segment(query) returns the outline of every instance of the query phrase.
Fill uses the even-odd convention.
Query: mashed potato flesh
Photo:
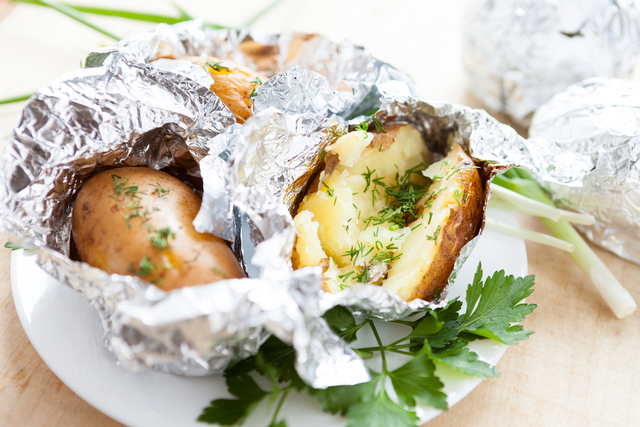
[[[329,258],[330,266],[325,272],[325,286],[333,292],[357,282],[380,284],[388,269],[388,260],[402,257],[403,246],[411,231],[410,227],[387,222],[376,224],[375,218],[388,205],[385,199],[385,186],[394,185],[396,176],[403,177],[412,168],[411,180],[424,186],[428,182],[421,174],[428,153],[420,134],[412,126],[404,126],[398,132],[395,143],[383,149],[372,144],[375,135],[361,131],[350,133],[338,139],[327,151],[338,156],[339,163],[329,176],[321,175],[318,191],[308,193],[300,205],[295,221],[298,232],[296,248],[300,255],[301,266],[318,265],[321,259]]]

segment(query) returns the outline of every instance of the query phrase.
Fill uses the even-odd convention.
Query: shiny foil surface
[[[282,101],[290,97],[293,85],[297,93],[313,94],[318,87],[323,87],[320,77],[305,75],[289,84],[264,85],[262,97],[263,109],[247,121],[243,127],[233,126],[213,139],[214,145],[224,146],[220,141],[230,141],[235,150],[225,176],[228,191],[207,192],[218,180],[205,181],[205,192],[202,212],[228,211],[227,204],[231,203],[245,213],[254,224],[254,242],[281,233],[281,246],[271,248],[271,253],[257,253],[252,262],[267,268],[264,259],[268,259],[282,271],[291,271],[292,267],[290,261],[295,235],[292,217],[297,206],[293,202],[301,192],[305,183],[322,164],[318,158],[325,147],[338,137],[334,133],[320,130],[330,124],[322,115],[313,113],[300,114],[300,104]],[[457,105],[427,102],[407,96],[404,88],[394,96],[382,97],[381,111],[375,115],[382,123],[400,121],[411,123],[421,132],[430,150],[438,160],[446,155],[452,140],[466,147],[482,168],[485,188],[485,209],[490,195],[489,182],[493,175],[514,164],[528,161],[525,141],[511,128],[498,122],[483,111]],[[335,294],[321,292],[320,302],[323,312],[337,305],[347,306],[355,315],[389,321],[405,317],[425,308],[437,308],[446,304],[446,288],[437,301],[414,300],[407,302],[380,286],[363,284],[353,286]],[[484,225],[484,219],[473,238],[461,251],[449,280],[450,285],[475,245]],[[329,111],[327,96],[303,96],[301,102],[314,102],[314,111],[325,114]],[[213,150],[203,162],[219,162]],[[299,77],[299,70],[290,70],[289,76]],[[274,261],[274,252],[279,252],[280,261]],[[387,89],[386,94],[393,95],[393,89]],[[486,157],[495,161],[482,163]]]
[[[379,104],[377,83],[383,85],[396,82],[408,92],[413,83],[405,74],[373,58],[364,49],[347,42],[336,44],[321,36],[301,34],[261,35],[251,32],[202,29],[197,21],[171,26],[162,25],[88,56],[85,67],[40,90],[28,103],[4,153],[2,168],[2,229],[27,246],[38,248],[38,264],[55,278],[83,294],[100,313],[106,333],[105,342],[119,364],[129,369],[153,369],[184,375],[220,374],[227,366],[254,353],[271,333],[296,348],[296,366],[303,379],[316,388],[363,382],[369,378],[364,362],[327,327],[319,301],[320,275],[317,269],[291,271],[286,254],[291,249],[295,235],[284,200],[291,204],[308,179],[308,173],[298,162],[313,166],[321,149],[332,137],[328,115],[340,120],[362,108],[369,110]],[[222,210],[199,216],[208,226],[221,224],[242,265],[241,208],[246,212],[267,210],[263,218],[253,215],[252,227],[258,244],[252,261],[260,270],[259,277],[228,281],[170,292],[151,286],[137,277],[112,275],[75,260],[70,245],[70,221],[75,193],[87,178],[101,170],[122,166],[143,166],[185,171],[192,187],[198,192],[198,180],[203,180],[205,200],[218,189],[223,198],[235,197]],[[172,60],[195,54],[228,58],[272,75],[297,63],[316,71],[305,71],[321,77],[328,88],[326,116],[306,112],[298,117],[280,115],[271,125],[275,128],[300,131],[316,145],[315,151],[303,154],[291,163],[277,162],[247,169],[231,162],[237,154],[235,141],[213,138],[226,128],[233,134],[247,131],[235,123],[232,113],[209,88],[214,82],[204,70],[186,61]],[[248,179],[229,194],[224,173],[229,169]],[[275,169],[290,170],[275,180],[288,184],[281,193],[270,194],[277,184],[266,180]],[[259,156],[250,146],[237,144],[248,158]]]
[[[570,87],[555,96],[538,110],[533,117],[530,132],[530,143],[546,148],[549,155],[546,160],[549,167],[575,177],[580,186],[567,187],[541,179],[541,183],[550,193],[554,201],[563,207],[594,215],[596,222],[593,226],[575,225],[589,240],[629,261],[640,264],[640,82],[630,80],[594,78],[586,80]]]
[[[527,126],[530,114],[554,95],[570,85],[591,77],[624,77],[632,72],[640,51],[640,12],[632,0],[478,0],[469,3],[464,22],[463,60],[473,94],[494,112],[506,113],[518,122]]]
[[[134,62],[147,62],[155,64],[161,58],[178,59],[188,56],[216,57],[230,60],[258,71],[270,77],[298,66],[306,73],[314,72],[326,77],[324,90],[333,95],[326,108],[334,114],[344,117],[367,114],[379,106],[379,98],[384,86],[390,84],[402,88],[410,94],[414,93],[414,82],[406,73],[376,59],[367,50],[348,41],[337,43],[321,35],[296,32],[286,32],[274,35],[246,29],[240,30],[203,28],[201,19],[172,25],[160,24],[152,30],[125,39],[117,44],[103,48],[89,55],[86,61],[86,67],[97,66],[110,56],[123,56]],[[279,85],[283,78],[291,80],[291,73],[270,82],[269,85]],[[301,97],[294,102],[301,103],[305,99]]]

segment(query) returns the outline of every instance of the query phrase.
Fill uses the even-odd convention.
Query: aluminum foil
[[[632,72],[640,51],[640,12],[632,0],[482,0],[469,3],[464,22],[463,57],[466,72],[470,80],[470,89],[490,110],[507,114],[522,124],[528,124],[529,115],[554,95],[572,84],[591,77],[624,77]]]
[[[583,81],[556,95],[538,110],[533,117],[530,132],[530,143],[547,148],[548,156],[546,160],[549,167],[574,176],[580,186],[568,187],[541,180],[541,184],[549,191],[555,202],[564,207],[594,215],[596,222],[593,226],[575,225],[588,239],[626,259],[640,264],[640,81],[595,78]]]
[[[299,70],[291,70],[274,85],[264,85],[261,102],[265,107],[246,122],[243,127],[233,126],[213,139],[213,146],[234,146],[234,151],[225,176],[227,191],[217,190],[211,193],[207,190],[219,184],[218,180],[205,180],[205,197],[201,212],[228,211],[228,202],[240,208],[256,226],[255,241],[278,232],[288,233],[279,249],[283,261],[276,267],[281,271],[292,271],[290,259],[295,237],[292,215],[305,184],[322,163],[318,158],[323,149],[337,137],[328,127],[332,121],[324,119],[331,97],[327,91],[316,91],[318,87],[324,87],[319,76],[305,75],[298,79]],[[406,92],[402,87],[397,95],[381,99],[381,110],[375,115],[382,123],[396,121],[410,122],[421,132],[431,152],[444,158],[452,140],[466,147],[482,166],[483,181],[485,185],[485,207],[489,198],[489,183],[493,175],[515,164],[511,157],[526,161],[524,140],[509,127],[498,122],[483,111],[457,105],[431,103],[406,96]],[[336,294],[322,292],[320,299],[321,313],[337,305],[347,306],[355,315],[384,320],[396,320],[426,308],[437,308],[446,304],[446,289],[436,301],[415,300],[407,302],[380,286],[363,284],[350,287]],[[453,283],[459,270],[478,241],[476,236],[462,249],[448,282]],[[315,104],[314,111],[300,114],[299,103],[284,101],[289,98]],[[290,97],[291,93],[322,93],[327,96],[312,96]],[[210,155],[202,161],[218,162],[213,148]],[[485,156],[493,158],[495,162],[483,162]],[[261,264],[257,253],[252,262]],[[476,233],[481,234],[485,218]],[[394,89],[390,88],[385,91],[391,96]]]
[[[203,28],[201,19],[173,25],[160,24],[152,30],[129,37],[115,45],[106,47],[90,54],[86,60],[86,67],[98,66],[111,55],[122,56],[133,62],[148,62],[153,63],[162,58],[178,59],[190,56],[212,56],[227,59],[261,72],[269,77],[297,66],[303,69],[321,74],[326,78],[327,90],[335,94],[327,105],[332,114],[344,117],[366,114],[377,108],[384,86],[391,84],[410,94],[414,93],[414,82],[406,73],[376,59],[367,50],[348,41],[336,43],[321,35],[296,32],[287,32],[273,35],[246,29],[240,30]],[[302,102],[301,97],[294,102]],[[275,80],[268,84],[277,84]]]
[[[317,165],[317,155],[332,138],[330,116],[339,119],[376,106],[385,87],[397,87],[410,94],[412,81],[403,73],[372,58],[365,50],[346,41],[338,45],[320,36],[290,33],[271,37],[248,32],[202,30],[195,22],[170,27],[162,25],[88,57],[86,67],[37,92],[27,105],[5,152],[2,167],[3,229],[38,249],[38,263],[52,276],[83,294],[99,311],[106,331],[105,342],[120,364],[130,369],[149,368],[186,375],[220,373],[230,364],[255,352],[270,333],[296,347],[296,366],[301,377],[315,388],[358,383],[369,379],[364,362],[331,331],[320,315],[325,311],[320,302],[320,275],[318,269],[291,271],[287,255],[296,236],[284,200],[291,205],[309,177],[308,172],[298,173],[299,164],[281,161],[251,169],[235,168],[236,142],[212,138],[226,127],[231,133],[245,130],[235,124],[231,113],[209,89],[212,80],[202,69],[185,61],[168,60],[194,54],[224,56],[271,74],[298,62],[322,73],[329,85],[328,108],[321,114],[281,115],[278,122],[299,131],[308,130],[304,137],[317,142],[317,150],[302,155],[307,167]],[[110,275],[73,259],[69,244],[70,218],[75,193],[89,176],[104,169],[120,166],[146,166],[175,173],[197,190],[199,178],[204,178],[205,199],[222,165],[227,163],[250,184],[222,195],[235,201],[219,214],[226,219],[236,254],[240,255],[239,208],[250,214],[257,245],[252,263],[260,269],[259,277],[228,281],[165,293],[133,276]],[[265,180],[275,168],[291,168],[272,182]],[[269,193],[279,181],[290,184],[286,191]],[[238,146],[247,158],[258,155],[247,145]]]

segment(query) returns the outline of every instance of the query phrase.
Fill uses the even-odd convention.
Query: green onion
[[[4,100],[0,100],[0,105],[19,102],[27,100],[34,94],[32,93],[33,94],[23,95],[19,96],[5,99]]]
[[[514,206],[514,209],[531,215],[547,218],[556,221],[560,220],[587,225],[592,225],[595,221],[594,217],[588,214],[584,214],[563,210],[529,198],[503,187],[496,185],[491,185],[492,194],[497,198]]]
[[[574,252],[574,247],[571,243],[546,234],[540,233],[530,230],[512,226],[506,223],[488,218],[486,218],[485,224],[486,228],[519,238],[520,238],[557,248],[570,253]]]
[[[257,13],[243,24],[242,25],[243,28],[249,28],[265,15],[275,8],[278,4],[282,2],[284,0],[275,0],[268,5]]]
[[[65,4],[58,2],[52,2],[44,0],[33,1],[33,4],[38,4],[49,7],[101,33],[119,42],[120,38],[101,28],[91,23],[85,19],[82,13],[75,9]],[[16,0],[21,1],[23,0]]]
[[[541,222],[545,225],[552,235],[560,239],[571,243],[574,247],[574,252],[569,254],[592,281],[600,294],[618,318],[626,317],[633,313],[638,306],[631,295],[620,283],[617,279],[583,239],[570,223],[563,221],[553,221],[547,218],[540,218]],[[508,174],[495,176],[493,183],[518,193],[524,196],[555,207],[554,203],[528,172],[521,170],[510,170]]]
[[[78,5],[66,3],[58,3],[62,5],[75,10],[78,12],[103,16],[115,17],[146,22],[174,24],[194,19],[182,9],[175,5],[174,6],[181,13],[177,17],[131,11],[108,8],[104,8]],[[37,0],[12,0],[17,2],[43,6],[47,6],[44,2]]]

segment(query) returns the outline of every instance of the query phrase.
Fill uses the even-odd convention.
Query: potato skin
[[[484,196],[484,192],[478,171],[474,168],[459,171],[456,176],[464,189],[465,198],[461,204],[450,209],[449,218],[442,229],[437,243],[438,250],[429,268],[418,285],[414,287],[410,295],[407,299],[408,301],[418,298],[430,301],[439,295],[447,283],[461,250],[476,234],[482,217]],[[474,165],[473,160],[456,144],[458,164]]]
[[[211,87],[211,89],[233,113],[238,123],[242,124],[252,115],[251,108],[251,93],[260,85],[252,82],[256,82],[258,78],[262,81],[266,81],[266,77],[246,67],[240,65],[230,60],[225,60],[215,57],[188,57],[180,59],[187,60],[200,66],[212,76],[214,83]],[[225,68],[215,69],[207,65],[207,62],[215,64],[218,63]]]
[[[340,159],[328,147],[324,170],[310,184],[294,219],[298,231],[292,255],[293,269],[311,265],[321,265],[323,269],[323,290],[335,293],[357,281],[351,280],[365,268],[370,274],[374,269],[377,255],[383,250],[398,257],[392,261],[384,261],[387,270],[378,270],[381,278],[374,280],[367,274],[367,283],[380,285],[407,301],[418,298],[429,301],[436,299],[446,285],[462,247],[478,234],[483,211],[484,193],[480,176],[474,162],[457,143],[453,143],[445,159],[431,163],[432,153],[423,153],[424,160],[439,169],[438,178],[434,177],[427,189],[426,194],[416,205],[418,210],[405,215],[404,224],[392,239],[396,252],[390,252],[385,233],[392,233],[388,222],[362,228],[359,223],[370,215],[379,214],[377,205],[373,210],[360,202],[352,204],[358,214],[358,221],[352,221],[354,214],[340,207],[351,203],[342,203],[350,195],[365,194],[368,190],[352,186],[345,196],[333,175],[343,176],[344,160],[360,168],[380,172],[388,162],[395,166],[393,152],[408,150],[413,154],[416,148],[410,148],[406,124],[388,124],[387,133],[377,134],[365,149],[355,143],[349,146],[361,151],[360,158],[350,155]],[[351,259],[360,259],[359,267],[346,257],[361,244],[365,245],[360,253]],[[366,229],[377,227],[375,243],[367,239]],[[339,240],[333,231],[342,228],[353,233],[344,232],[345,238]],[[313,195],[330,190],[334,193],[335,199]],[[360,170],[346,178],[357,185],[354,175],[366,175]],[[371,153],[384,153],[372,163]],[[313,213],[313,219],[303,218],[304,211]],[[310,252],[314,254],[313,261],[304,262]],[[341,208],[337,227],[333,220]],[[346,243],[346,247],[332,248],[341,242]],[[401,176],[405,167],[414,167],[409,164],[399,168]],[[391,178],[388,171],[382,174],[387,180]],[[424,144],[420,136],[420,143],[413,140],[411,144]],[[328,216],[325,211],[335,211]],[[315,227],[319,232],[310,232]],[[321,243],[321,249],[316,248]]]
[[[192,223],[199,210],[201,201],[184,183],[166,173],[146,168],[127,167],[104,171],[91,177],[78,192],[72,215],[72,235],[81,260],[110,274],[137,275],[166,291],[186,286],[209,283],[224,279],[246,277],[226,242],[212,235],[197,232]]]

